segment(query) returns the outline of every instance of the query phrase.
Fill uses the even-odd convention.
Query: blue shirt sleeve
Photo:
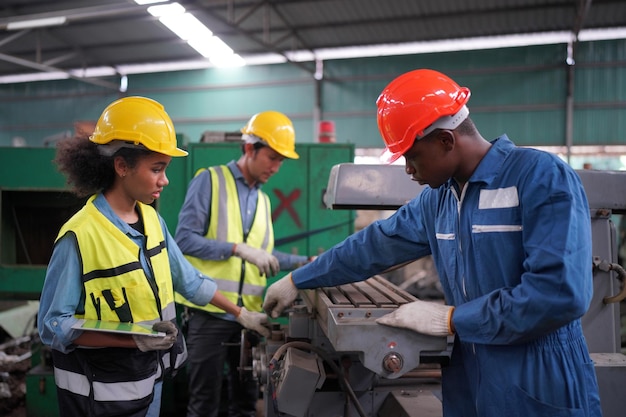
[[[80,278],[80,266],[76,243],[72,234],[67,234],[56,242],[47,270],[43,288],[41,293],[38,320],[38,330],[43,343],[55,349],[65,353],[73,350],[72,341],[83,332],[71,328],[78,320],[73,316],[81,300],[82,284]]]
[[[376,221],[318,256],[316,260],[299,268],[292,273],[292,278],[296,286],[301,289],[334,286],[352,282],[364,280],[389,268],[431,254],[419,214],[422,211],[417,208],[418,203],[417,198],[401,208],[387,219]]]
[[[307,263],[309,258],[307,256],[290,254],[275,250],[271,253],[278,259],[280,265],[280,269],[284,271],[288,270],[292,270],[297,268]]]
[[[160,218],[167,246],[174,290],[179,293],[187,299],[197,305],[206,305],[211,301],[217,289],[216,283],[210,278],[204,275],[194,268],[184,256],[168,230],[164,220]]]
[[[208,226],[210,203],[212,197],[210,172],[206,169],[194,177],[189,184],[183,205],[179,213],[178,223],[175,235],[176,242],[183,253],[200,259],[217,260],[227,259],[232,253],[233,243],[207,239],[205,237],[208,230]]]

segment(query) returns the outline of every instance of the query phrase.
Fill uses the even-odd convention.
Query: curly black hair
[[[151,151],[144,149],[121,148],[112,156],[102,155],[98,150],[99,145],[89,140],[88,136],[77,136],[61,141],[57,145],[56,155],[54,161],[61,173],[65,174],[67,178],[66,183],[71,186],[71,190],[77,197],[84,197],[108,190],[113,184],[115,180],[114,157],[122,156],[130,168],[134,168],[140,158],[151,153]]]

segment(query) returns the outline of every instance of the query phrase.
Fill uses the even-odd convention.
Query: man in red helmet
[[[379,130],[386,145],[385,158],[389,163],[404,155],[407,175],[427,188],[388,219],[375,222],[269,287],[263,309],[274,317],[295,300],[299,289],[333,286],[366,279],[391,267],[428,255],[433,256],[448,305],[420,300],[406,304],[377,320],[378,324],[399,327],[434,336],[455,335],[451,363],[443,369],[442,386],[444,417],[558,416],[601,416],[598,386],[579,318],[587,311],[592,297],[591,236],[589,209],[583,186],[575,171],[555,155],[535,150],[516,147],[505,134],[490,142],[482,137],[469,117],[467,105],[471,92],[440,72],[421,68],[399,76],[384,89],[377,101]]]

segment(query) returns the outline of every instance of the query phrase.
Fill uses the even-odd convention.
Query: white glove
[[[296,299],[298,295],[298,290],[293,282],[291,274],[290,272],[288,275],[277,281],[268,288],[262,308],[273,318],[279,317],[283,310],[291,305]]]
[[[244,243],[239,243],[235,245],[234,253],[235,255],[257,266],[262,274],[269,276],[274,276],[280,271],[280,267],[278,259],[270,253],[261,249],[251,247]]]
[[[132,336],[139,350],[143,352],[158,350],[167,350],[171,348],[176,341],[178,330],[175,324],[170,321],[161,321],[153,324],[152,328],[153,330],[166,333],[166,335],[162,337],[135,335]]]
[[[405,328],[419,333],[436,336],[446,336],[452,334],[451,323],[454,307],[431,302],[419,300],[403,305],[394,311],[377,319],[375,323],[396,327]]]
[[[248,329],[253,330],[265,337],[269,337],[271,333],[268,327],[266,327],[268,324],[268,319],[266,314],[257,312],[252,312],[248,311],[245,307],[241,307],[240,313],[236,319],[239,324]]]

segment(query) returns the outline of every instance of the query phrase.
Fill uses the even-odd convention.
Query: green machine
[[[51,254],[54,240],[62,224],[83,205],[84,200],[77,198],[67,190],[65,179],[56,169],[52,162],[56,149],[48,148],[0,148],[0,299],[14,305],[18,302],[31,300],[38,301],[45,275],[45,270]],[[55,384],[50,361],[50,352],[38,342],[38,337],[34,333],[30,343],[32,353],[30,370],[26,376],[26,410],[29,417],[53,417],[58,415]]]
[[[55,148],[7,148],[0,148],[0,299],[4,301],[38,300],[54,240],[60,228],[84,203],[85,199],[79,199],[70,193],[64,178],[57,170],[53,163]],[[342,240],[354,231],[354,212],[349,210],[333,211],[324,207],[323,200],[331,167],[341,162],[353,162],[355,148],[350,144],[300,144],[295,147],[301,158],[297,160],[285,160],[280,170],[263,188],[271,200],[275,234],[276,248],[281,251],[311,256],[316,255]],[[170,182],[155,205],[174,235],[178,220],[178,213],[183,202],[188,183],[198,169],[225,163],[241,156],[240,142],[222,142],[218,143],[193,143],[188,145],[189,156],[185,158],[174,158],[166,171]],[[27,392],[26,396],[27,416],[57,417],[56,390],[48,353],[43,346],[33,345],[32,368],[26,378]],[[162,415],[178,412],[180,407],[180,385],[185,380],[179,375],[164,387]]]
[[[45,273],[45,268],[51,254],[54,240],[62,224],[83,205],[83,200],[75,198],[68,190],[65,184],[65,179],[56,169],[52,162],[56,149],[48,148],[0,148],[0,292],[3,300],[38,300]]]

